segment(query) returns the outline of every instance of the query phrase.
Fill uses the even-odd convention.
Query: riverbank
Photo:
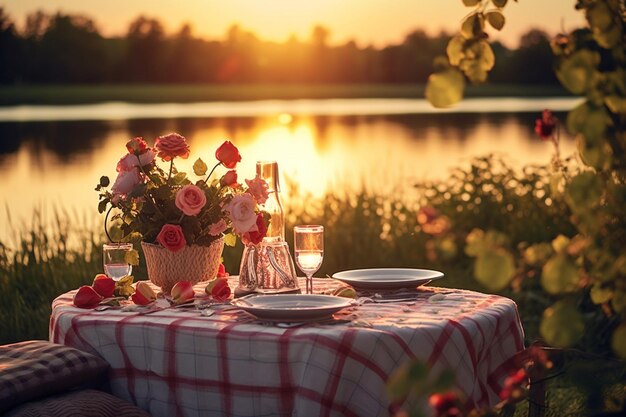
[[[350,98],[424,98],[424,86],[415,84],[337,85],[272,85],[262,84],[240,85],[134,85],[47,85],[0,86],[0,106],[33,104],[46,105],[82,104],[108,102],[151,103],[181,103],[223,101],[307,99]],[[562,97],[570,95],[559,86],[525,85],[484,85],[480,86],[467,86],[466,97]]]

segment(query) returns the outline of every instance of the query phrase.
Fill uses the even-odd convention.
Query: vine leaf
[[[485,16],[489,24],[495,29],[499,31],[504,27],[505,22],[505,18],[503,14],[501,12],[497,11],[491,11],[485,14]]]
[[[546,291],[551,294],[559,294],[577,291],[580,277],[579,270],[569,256],[563,253],[559,253],[550,259],[543,267],[541,277],[541,284]]]
[[[198,176],[203,176],[207,173],[208,167],[204,161],[200,158],[199,158],[194,162],[193,167],[193,169],[194,173]]]
[[[611,345],[613,350],[617,355],[623,359],[626,359],[626,324],[622,324],[615,329],[612,336],[612,340]]]
[[[600,56],[597,52],[588,50],[579,50],[566,59],[562,61],[556,72],[557,77],[563,86],[575,94],[582,94],[588,90],[592,81],[593,74],[600,62]]]
[[[493,251],[483,251],[477,258],[474,267],[474,275],[477,280],[491,290],[496,291],[505,288],[510,282],[514,276],[515,270],[515,265],[513,257],[510,252],[503,248],[499,248]]]
[[[479,4],[480,0],[463,0],[463,4],[468,7],[473,7]]]
[[[462,74],[457,69],[450,69],[429,75],[425,93],[426,98],[434,107],[441,108],[448,107],[457,103],[462,99],[465,86],[465,81]]]
[[[545,310],[543,316],[540,326],[540,333],[550,345],[560,347],[569,347],[576,343],[581,337],[584,330],[584,323],[580,312],[572,305],[563,300],[554,304]]]
[[[492,2],[496,7],[501,8],[505,7],[507,0],[492,0]]]

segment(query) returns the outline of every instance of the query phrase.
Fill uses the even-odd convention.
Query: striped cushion
[[[0,414],[5,411],[24,402],[61,392],[78,386],[97,382],[99,377],[103,377],[108,369],[107,361],[88,353],[73,348],[44,341],[28,341],[9,345],[0,346]]]
[[[148,413],[137,407],[123,400],[101,391],[91,390],[81,390],[54,397],[50,397],[42,400],[27,403],[15,408],[8,414],[4,417],[151,417]]]

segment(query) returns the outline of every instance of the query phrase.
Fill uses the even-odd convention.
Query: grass
[[[285,99],[365,98],[424,98],[424,86],[415,84],[353,84],[310,85],[301,84],[279,85],[257,84],[243,85],[209,84],[195,85],[133,85],[24,85],[0,87],[0,106],[28,104],[79,104],[118,101],[139,103],[190,102],[252,100]],[[469,97],[531,97],[564,96],[569,95],[561,86],[523,85],[483,85],[468,87],[465,94]]]

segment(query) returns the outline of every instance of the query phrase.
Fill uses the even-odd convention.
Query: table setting
[[[314,277],[324,260],[324,226],[304,224],[293,227],[293,257],[286,239],[277,162],[258,161],[256,177],[239,185],[235,168],[241,157],[236,147],[227,140],[216,152],[217,164],[211,169],[199,158],[194,164],[195,183],[174,167],[174,159],[190,156],[186,140],[177,133],[159,137],[152,148],[141,138],[132,139],[118,165],[118,177],[109,191],[109,178],[102,177],[96,191],[100,193],[99,211],[105,214],[105,232],[111,241],[103,246],[103,271],[95,276],[93,283],[61,295],[53,301],[50,322],[50,340],[99,355],[111,365],[110,378],[112,392],[156,416],[352,415],[357,416],[388,415],[402,405],[391,402],[386,393],[386,382],[397,367],[417,359],[426,362],[435,373],[445,369],[456,369],[456,386],[473,406],[489,406],[498,402],[502,382],[514,365],[511,358],[523,348],[523,333],[514,301],[495,295],[431,286],[445,281],[445,273],[424,268],[374,268],[337,271],[326,277]],[[238,237],[245,244],[239,274],[229,275],[219,260],[224,246],[231,246]],[[141,245],[149,279],[135,282],[131,274],[140,257],[136,246]],[[221,178],[210,179],[219,166],[228,170]],[[161,169],[155,158],[169,163],[169,169]],[[108,227],[109,219],[118,223],[118,230]]]

